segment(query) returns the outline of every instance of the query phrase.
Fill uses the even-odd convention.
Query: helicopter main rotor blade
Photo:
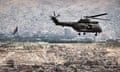
[[[102,13],[104,14],[100,14],[91,16],[86,16],[86,18],[92,18],[100,16],[107,15],[107,13]]]
[[[93,17],[92,19],[104,20],[110,21],[110,19],[108,19],[96,18]]]

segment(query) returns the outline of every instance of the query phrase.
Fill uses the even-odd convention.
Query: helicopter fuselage
[[[95,21],[91,21],[88,19],[81,19],[77,22],[59,22],[57,18],[53,16],[51,16],[51,20],[57,25],[64,26],[62,27],[68,26],[66,27],[71,27],[76,31],[79,33],[80,36],[80,32],[83,32],[85,36],[85,33],[96,33],[95,36],[97,36],[97,33],[101,33],[102,31],[101,27],[99,26],[99,22]]]
[[[91,23],[93,22],[89,23],[84,23],[70,22],[62,22],[55,24],[58,25],[65,27],[64,26],[72,27],[75,31],[80,32],[94,32],[92,33],[97,32],[99,33],[103,31],[102,30],[99,25],[98,23]]]

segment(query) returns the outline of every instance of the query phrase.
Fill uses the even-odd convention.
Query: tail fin
[[[57,16],[54,10],[53,12],[53,16],[50,16],[51,20],[57,25],[59,22],[57,18],[57,17],[61,16],[58,14]]]

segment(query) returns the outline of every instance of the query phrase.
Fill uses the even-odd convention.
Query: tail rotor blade
[[[55,17],[59,17],[61,15],[59,14]]]
[[[54,10],[53,12],[53,17],[59,17],[60,15],[61,14],[57,14],[57,16]],[[51,16],[50,15],[50,17],[51,17]]]
[[[53,12],[54,16],[56,16],[55,11]]]

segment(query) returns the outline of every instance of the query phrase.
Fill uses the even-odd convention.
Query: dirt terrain
[[[82,72],[96,72],[94,71],[100,72],[98,71],[107,72],[105,71],[114,72],[120,72],[120,47],[118,46],[111,45],[109,46],[105,46],[105,44],[92,43],[88,44],[81,43],[71,44],[73,43],[65,44],[58,44],[40,43],[22,43],[17,42],[19,43],[1,43],[0,46],[0,63],[1,69],[2,71],[2,67],[7,65],[7,61],[12,60],[14,61],[14,64],[15,66],[22,65],[32,66],[37,65],[39,66],[42,65],[46,66],[47,63],[48,68],[44,70],[43,68],[42,70],[46,72],[53,72],[49,70],[47,71],[45,71],[45,70],[50,69],[51,69],[51,67],[55,68],[57,65],[61,65],[58,67],[62,67],[65,66],[62,72],[71,72],[71,66],[74,71],[72,72],[75,72],[75,67],[77,72],[81,71]],[[48,66],[49,65],[51,66]]]

